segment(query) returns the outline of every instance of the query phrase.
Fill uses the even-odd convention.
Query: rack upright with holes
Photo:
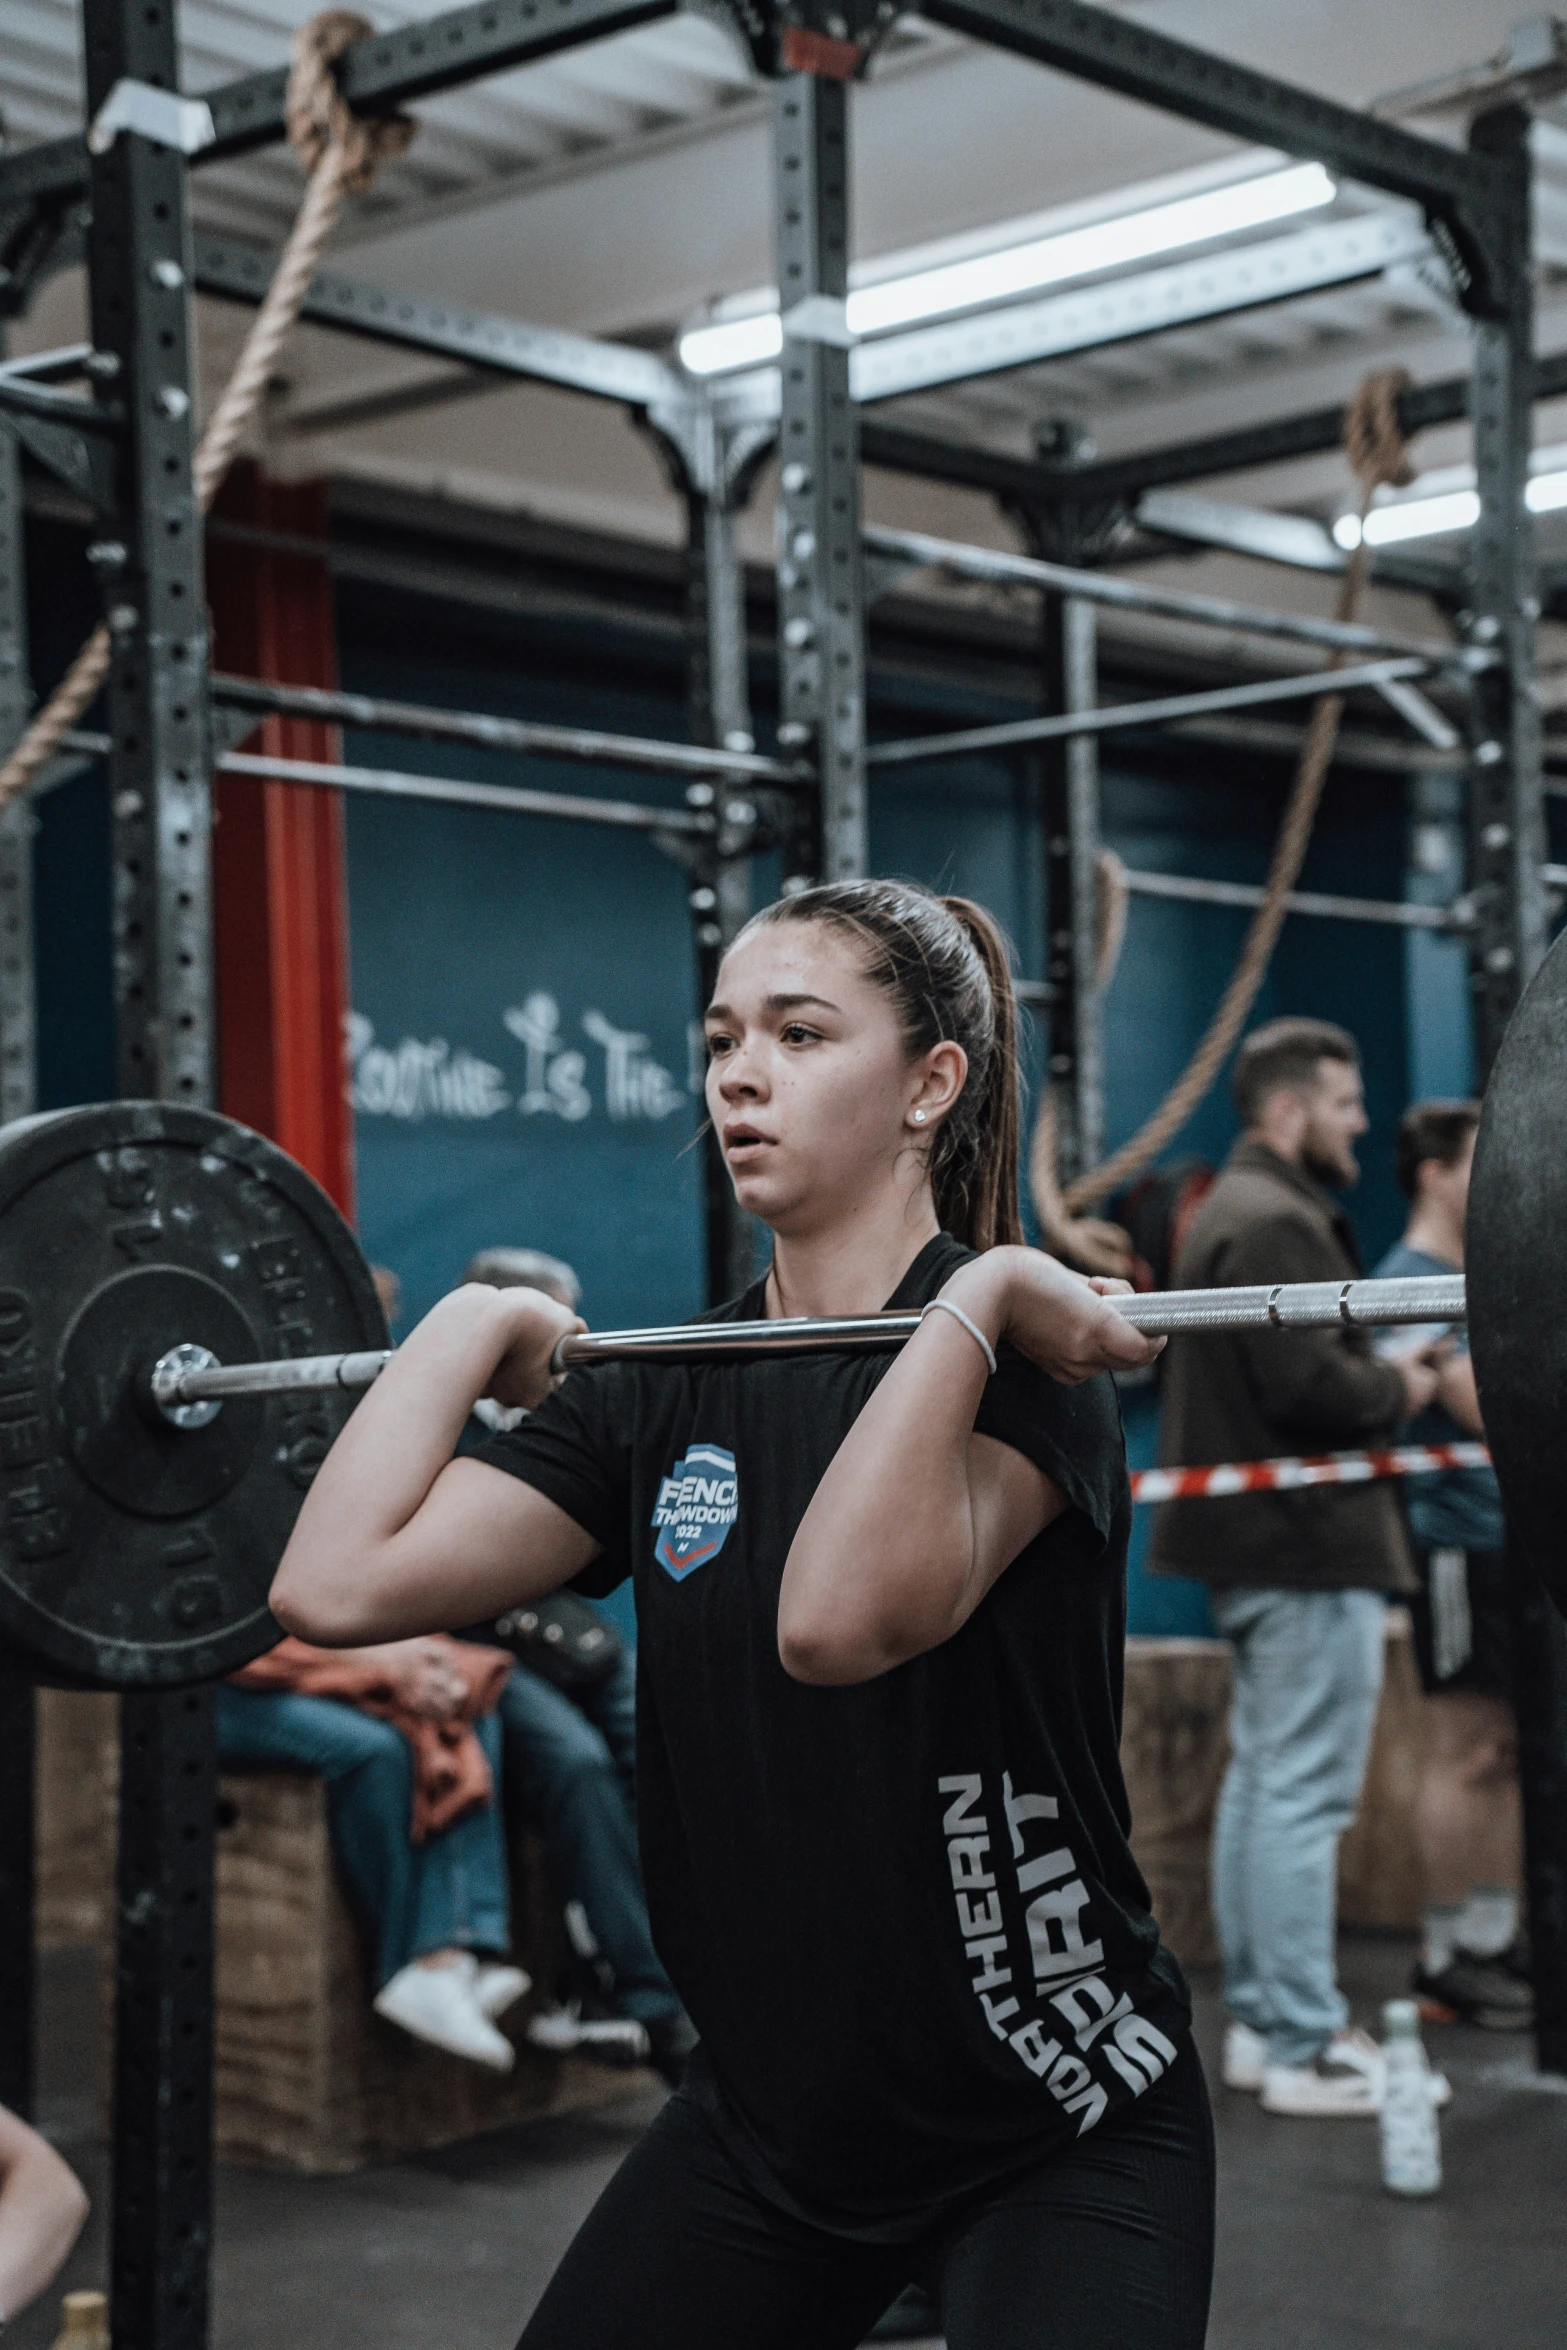
[[[125,1092],[205,1103],[213,1083],[208,786],[214,745],[192,457],[188,294],[211,279],[186,217],[188,165],[244,152],[282,136],[282,71],[257,74],[208,94],[213,138],[195,155],[167,125],[179,70],[172,0],[83,0],[88,121],[126,83],[147,95],[100,153],[67,139],[0,160],[0,220],[6,264],[21,275],[87,208],[94,408],[86,417],[13,387],[2,402],[9,422],[97,488],[105,528],[97,550],[113,656],[108,689],[120,1079]],[[1510,102],[1478,118],[1467,152],[1451,149],[1203,53],[1080,0],[928,0],[926,14],[954,31],[1233,136],[1309,156],[1420,204],[1455,265],[1475,328],[1474,431],[1482,508],[1466,631],[1473,646],[1502,655],[1471,682],[1474,921],[1471,950],[1482,1066],[1545,945],[1540,742],[1533,679],[1536,591],[1525,485],[1532,391],[1527,118]],[[781,841],[789,880],[856,874],[867,863],[863,560],[859,514],[860,427],[843,316],[849,248],[850,87],[893,13],[888,6],[734,5],[736,27],[775,89],[777,245],[785,340],[781,369],[780,748],[801,776],[693,786],[716,815],[686,861],[703,970],[744,913],[743,857],[764,833]],[[194,2350],[206,2340],[210,2218],[212,1693],[203,1692],[124,1699],[113,2278],[117,2350]],[[743,598],[731,520],[773,425],[687,395],[668,442],[687,504],[692,555],[693,735],[734,751],[748,735]],[[379,111],[673,13],[667,0],[485,0],[353,45],[336,70],[349,104]],[[1069,1087],[1069,1130],[1091,1156],[1099,1120],[1092,981],[1093,733],[1082,756],[1052,750],[1049,1056]],[[1567,1746],[1560,1626],[1520,1584],[1520,1605],[1547,1663],[1521,1704],[1540,1973],[1541,2061],[1567,2066],[1567,1817],[1548,1757]],[[21,717],[15,466],[8,434],[0,439],[0,728],[14,734]],[[1090,630],[1069,597],[1051,614],[1050,668],[1061,709],[1086,716],[1094,697]],[[863,438],[885,461],[999,486],[1008,465],[943,453],[871,424]],[[26,1103],[25,1003],[9,986],[0,1025],[0,1085],[7,1114]],[[0,826],[0,903],[25,924],[25,822]],[[553,337],[556,352],[514,353],[514,371],[564,380],[597,363],[583,338]],[[1013,468],[1044,504],[1080,504],[1092,466]],[[740,1248],[711,1170],[709,1263],[715,1287],[732,1281]],[[656,382],[615,390],[655,428],[670,369]],[[361,317],[354,330],[418,339]],[[0,954],[27,960],[15,926]]]
[[[0,1650],[0,1783],[8,1792],[0,1813],[0,2013],[30,2021],[33,2008],[33,1823],[36,1710],[32,1681],[22,1659]],[[31,912],[31,810],[24,801],[0,813],[0,1122],[28,1114],[34,1106],[34,987]],[[20,736],[28,715],[28,655],[22,537],[24,524],[20,454],[12,435],[0,430],[0,752]],[[0,2030],[0,2102],[28,2115],[32,2108],[33,2055],[30,2028]]]

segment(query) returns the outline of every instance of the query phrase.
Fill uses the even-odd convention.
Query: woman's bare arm
[[[1482,1438],[1486,1432],[1480,1410],[1472,1356],[1466,1351],[1446,1353],[1437,1363],[1437,1398],[1468,1433]]]
[[[1066,1506],[1064,1496],[1036,1465],[1005,1443],[974,1433],[974,1421],[989,1372],[976,1341],[947,1313],[931,1314],[891,1367],[853,1426],[818,1487],[792,1543],[779,1595],[779,1657],[794,1678],[821,1684],[850,1684],[874,1677],[952,1637],[1020,1551]],[[943,1290],[995,1342],[1004,1335],[1055,1377],[1073,1383],[1106,1368],[1128,1368],[1152,1359],[1163,1342],[1145,1340],[1103,1300],[1124,1282],[1089,1282],[1036,1251],[1004,1248],[964,1268]]]
[[[88,2199],[74,2173],[46,2141],[8,2109],[0,2105],[0,2323],[8,2322],[42,2292],[59,2270],[75,2242],[89,2210]]]
[[[424,1318],[359,1404],[312,1483],[274,1582],[270,1605],[285,1629],[322,1646],[350,1647],[466,1625],[567,1582],[598,1554],[598,1543],[551,1501],[516,1478],[478,1461],[451,1457],[473,1404],[486,1393],[505,1403],[537,1404],[550,1389],[549,1356],[561,1336],[583,1325],[542,1293],[468,1285],[448,1295]]]

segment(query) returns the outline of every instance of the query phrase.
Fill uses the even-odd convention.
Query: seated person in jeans
[[[370,1929],[376,2012],[416,2038],[499,2072],[511,2070],[516,2054],[494,2021],[529,1988],[527,1975],[509,1963],[509,1888],[497,1790],[502,1737],[495,1706],[511,1660],[500,1653],[436,1635],[356,1649],[323,1650],[289,1639],[218,1690],[218,1730],[222,1762],[315,1771],[325,1780],[332,1844],[354,1900]]]
[[[579,1953],[600,1959],[611,1983],[610,2002],[617,2014],[642,2026],[651,2063],[675,2085],[695,2036],[653,1947],[641,1874],[634,1806],[635,1658],[631,1647],[618,1643],[615,1663],[603,1678],[568,1692],[520,1662],[501,1692],[498,1711],[516,1784],[540,1823],[552,1872],[563,1897]],[[465,1277],[492,1287],[536,1287],[574,1309],[581,1289],[571,1266],[533,1249],[491,1248],[472,1259]],[[567,2020],[540,2015],[530,2023],[529,2037],[542,2045],[565,2045]],[[519,1417],[481,1404],[480,1415],[491,1429]]]

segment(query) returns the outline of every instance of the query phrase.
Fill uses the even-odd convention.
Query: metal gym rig
[[[68,138],[0,159],[0,300],[13,311],[64,239],[85,240],[92,300],[91,347],[0,370],[0,740],[14,739],[27,715],[18,441],[92,500],[103,531],[96,550],[114,646],[106,733],[78,746],[108,761],[114,832],[119,1075],[122,1093],[199,1113],[213,1096],[208,780],[215,766],[345,789],[398,790],[645,828],[686,863],[702,975],[744,912],[747,852],[775,843],[792,878],[864,871],[867,766],[957,749],[957,740],[865,748],[864,637],[867,586],[921,563],[1028,579],[1045,594],[1045,662],[1060,714],[1003,734],[1043,745],[1049,961],[1042,986],[1052,1075],[1065,1093],[1068,1169],[1096,1158],[1102,1121],[1093,993],[1097,733],[1313,694],[1320,676],[1094,710],[1092,603],[1104,600],[1216,619],[1222,607],[1084,571],[1106,513],[1152,487],[1333,443],[1336,411],[1108,464],[1002,460],[859,420],[859,404],[1061,345],[947,348],[925,333],[852,355],[840,334],[848,265],[849,86],[893,16],[890,4],[733,6],[734,29],[775,91],[777,257],[786,339],[778,374],[706,390],[651,354],[399,298],[320,272],[303,315],[494,373],[538,378],[622,403],[661,436],[689,515],[693,749],[425,712],[207,675],[200,532],[191,487],[189,288],[255,302],[270,276],[267,258],[189,231],[187,171],[282,138],[282,71],[249,76],[182,110],[173,0],[84,0],[87,121],[127,82],[152,101],[100,151]],[[1505,77],[1460,150],[1342,107],[1072,0],[929,0],[925,14],[959,33],[1246,140],[1312,159],[1419,205],[1474,325],[1473,383],[1422,386],[1400,404],[1405,428],[1470,413],[1481,503],[1459,643],[1424,643],[1224,606],[1231,623],[1360,656],[1332,682],[1375,686],[1423,732],[1416,679],[1456,671],[1465,690],[1470,881],[1463,914],[1438,915],[1467,938],[1483,1068],[1546,947],[1547,904],[1540,733],[1533,683],[1537,587],[1525,495],[1532,398],[1561,390],[1567,367],[1533,358],[1528,113]],[[120,2350],[187,2350],[206,2341],[210,2205],[211,1880],[216,1771],[210,1687],[124,1695],[111,2304]],[[250,757],[234,749],[267,709],[686,774],[685,811]],[[486,0],[353,45],[337,69],[349,105],[380,111],[671,14],[674,0]],[[1520,1705],[1544,2062],[1567,2067],[1567,1678],[1560,1622],[1532,1583],[1518,1603],[1535,1645]],[[993,490],[1026,519],[1036,557],[1012,558],[860,529],[859,458]],[[781,457],[779,758],[754,752],[746,691],[744,613],[731,522],[763,455]],[[31,1667],[11,1657],[1,1713],[0,1909],[0,2012],[30,2015]],[[29,815],[18,805],[0,815],[0,1117],[32,1109]],[[709,1179],[710,1268],[723,1288],[736,1245],[725,1185]],[[27,2035],[12,2030],[0,2048],[0,2094],[27,2105]],[[122,1212],[134,1218],[139,1174],[128,1167]],[[85,371],[87,397],[55,388]]]

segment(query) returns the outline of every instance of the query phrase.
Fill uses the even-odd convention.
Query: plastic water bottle
[[[110,2339],[106,2296],[100,2291],[80,2290],[63,2296],[61,2329],[55,2338],[52,2350],[109,2350]]]
[[[1385,2084],[1380,2120],[1383,2183],[1389,2191],[1406,2196],[1431,2195],[1440,2188],[1442,2179],[1439,2129],[1430,2070],[1420,2034],[1418,2006],[1412,1999],[1387,2001],[1383,2011],[1384,2029]]]

